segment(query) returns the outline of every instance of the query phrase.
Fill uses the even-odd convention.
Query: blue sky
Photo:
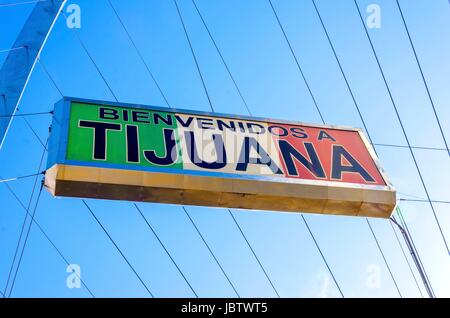
[[[196,1],[254,116],[320,123],[320,118],[269,5],[265,0]],[[55,198],[43,191],[35,218],[70,262],[80,266],[82,279],[97,297],[149,297],[147,292],[79,199]],[[234,210],[234,215],[280,295],[286,297],[341,297],[299,214]],[[160,0],[111,0],[171,105],[180,108],[210,111],[209,106],[173,2]],[[316,0],[317,5],[374,143],[407,145],[353,1]],[[377,3],[381,9],[381,28],[369,31],[411,144],[415,146],[445,148],[397,7],[394,0],[357,0],[364,17],[368,4]],[[272,0],[327,124],[363,127],[311,0]],[[364,218],[304,214],[346,297],[398,297],[398,293]],[[120,102],[167,106],[106,0],[73,1],[81,7],[81,28],[76,30]],[[131,203],[99,200],[86,200],[156,297],[194,296],[192,292]],[[450,141],[450,98],[448,89],[450,42],[450,4],[445,0],[400,0],[401,5],[446,137]],[[137,203],[198,295],[206,297],[236,296],[233,290],[180,206]],[[239,294],[244,297],[274,297],[275,292],[226,209],[186,207]],[[62,16],[58,20],[40,58],[64,95],[114,101],[113,97]],[[90,297],[85,288],[71,289],[66,286],[67,266],[37,227],[33,226],[12,293],[12,297]],[[216,112],[247,115],[246,110],[190,0],[178,1]],[[410,229],[436,294],[450,297],[450,261],[428,202],[401,202],[400,206]],[[0,175],[4,178],[36,173],[43,149],[22,118],[15,118],[0,154]],[[25,213],[4,184],[0,186],[0,290],[4,290]],[[383,167],[398,191],[409,196],[426,197],[409,149],[376,146]],[[419,297],[419,293],[388,220],[370,220],[403,297]],[[444,150],[415,150],[414,152],[432,200],[449,200],[450,158]],[[49,111],[61,96],[38,63],[20,105],[21,112]],[[10,48],[33,5],[0,7],[0,49]],[[34,178],[8,183],[26,205],[33,187]],[[50,115],[27,117],[43,141],[47,138]],[[445,235],[450,240],[449,204],[435,204],[435,208]],[[371,284],[379,272],[379,287]],[[0,64],[7,55],[0,52]]]

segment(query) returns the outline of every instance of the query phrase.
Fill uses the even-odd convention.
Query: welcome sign
[[[153,107],[68,98],[64,99],[55,106],[49,150],[48,168],[45,183],[50,192],[57,196],[68,196],[237,208],[350,215],[356,216],[389,217],[396,203],[395,191],[379,166],[373,150],[360,129],[306,124],[275,120]]]

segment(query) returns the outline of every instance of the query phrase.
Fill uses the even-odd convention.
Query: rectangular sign
[[[268,210],[350,215],[354,216],[389,217],[396,203],[395,191],[379,166],[374,151],[360,129],[306,124],[276,120],[115,103],[65,98],[55,106],[46,177],[46,186],[54,195],[223,207]]]

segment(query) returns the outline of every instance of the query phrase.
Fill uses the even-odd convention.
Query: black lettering
[[[375,181],[371,175],[360,165],[357,161],[343,146],[339,145],[333,145],[332,168],[332,178],[340,180],[342,179],[342,173],[348,172],[351,173],[358,173],[365,181],[369,182],[373,182]],[[350,165],[342,165],[342,156],[348,161]]]
[[[127,162],[136,163],[140,162],[139,161],[139,151],[138,130],[138,126],[134,125],[126,125],[126,129],[127,151]]]
[[[213,162],[206,162],[199,158],[195,141],[194,134],[192,131],[185,131],[186,146],[187,146],[189,157],[190,159],[196,166],[207,169],[220,169],[226,166],[227,160],[225,148],[223,140],[221,134],[213,134],[212,136],[217,156],[217,160]]]
[[[288,135],[288,133],[287,129],[281,126],[273,125],[271,126],[269,126],[268,129],[271,134],[282,137]],[[280,129],[282,132],[282,134],[276,131],[278,130],[275,129]]]
[[[247,127],[249,132],[252,133],[257,134],[261,134],[265,132],[265,130],[264,126],[261,125],[256,123],[247,123]],[[253,127],[255,126],[259,128],[259,131],[254,131]]]
[[[232,121],[229,122],[229,124],[227,124],[223,121],[219,119],[218,118],[217,123],[218,128],[221,132],[222,131],[225,129],[222,127],[227,127],[225,128],[232,130],[230,131],[234,131],[236,130],[235,125],[236,124]]]
[[[212,119],[206,118],[202,118],[198,117],[197,120],[197,124],[200,129],[211,129],[211,127],[209,127],[213,125],[213,123]]]
[[[245,132],[245,128],[242,122],[238,122],[238,126],[239,126],[241,132]]]
[[[160,120],[161,121],[163,122],[167,125],[172,126],[173,122],[172,121],[172,116],[169,114],[165,114],[168,116],[165,118],[161,116],[161,115],[157,113],[153,113],[153,118],[154,124],[158,125]]]
[[[173,129],[164,128],[163,130],[165,146],[165,155],[162,157],[158,156],[154,150],[144,150],[144,156],[150,163],[163,166],[173,165],[177,161],[178,155],[176,148],[176,143]]]
[[[303,128],[297,127],[291,127],[290,130],[292,134],[293,137],[298,138],[308,138],[308,136],[305,132]]]
[[[101,107],[99,109],[99,118],[106,119],[116,120],[119,119],[118,111],[114,109]]]
[[[175,117],[178,123],[179,123],[184,127],[189,127],[193,119],[193,117],[191,116],[187,118],[186,122],[184,122],[182,118],[180,116],[176,115],[175,116]]]
[[[273,173],[278,174],[282,174],[281,169],[272,160],[268,154],[258,142],[255,138],[251,137],[245,137],[242,146],[241,151],[239,157],[239,161],[236,167],[236,170],[241,171],[246,171],[249,164],[262,164],[266,165],[270,168]],[[250,152],[251,148],[255,149],[259,156],[258,158],[250,157]]]
[[[304,144],[308,154],[309,160],[304,156],[286,140],[279,140],[279,148],[287,168],[289,175],[298,176],[297,169],[293,160],[293,157],[318,178],[325,178],[326,176],[318,156],[312,143],[306,142]]]
[[[322,129],[319,133],[318,139],[319,141],[323,139],[329,139],[335,142],[337,141],[329,134],[325,131],[323,130]]]
[[[149,119],[149,114],[145,112],[137,111],[132,111],[132,116],[133,122],[148,123],[150,123],[150,121],[144,119]]]
[[[121,124],[108,123],[88,121],[84,120],[79,120],[79,127],[92,128],[94,129],[94,159],[99,160],[106,160],[107,130],[112,130],[121,131]]]

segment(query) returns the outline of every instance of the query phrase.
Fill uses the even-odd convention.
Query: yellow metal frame
[[[285,179],[267,181],[255,179],[231,178],[185,174],[153,172],[60,164],[56,164],[46,171],[45,186],[54,196],[67,196],[150,202],[261,210],[271,210],[291,212],[307,212],[312,213],[389,218],[396,204],[396,195],[394,190],[388,187],[384,189],[377,187],[357,187],[353,185],[342,183],[330,188],[328,183],[312,182],[293,182],[287,183]]]

